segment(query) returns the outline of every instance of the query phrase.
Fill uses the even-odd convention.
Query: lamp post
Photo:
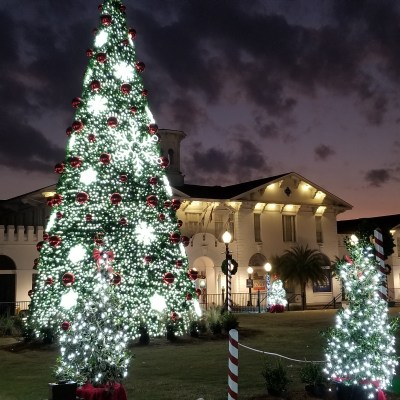
[[[264,266],[264,268],[266,272],[266,286],[267,294],[266,298],[267,302],[267,311],[269,310],[270,306],[269,302],[270,288],[270,274],[269,274],[272,268],[272,266],[268,261]]]
[[[231,242],[232,236],[227,230],[222,236],[222,239],[225,244],[225,258],[227,266],[226,283],[226,307],[228,312],[231,312],[232,307],[231,290],[231,265],[230,267],[231,260],[231,256],[229,250],[229,243]]]
[[[253,286],[253,281],[252,277],[253,269],[250,265],[247,270],[249,276],[248,277],[247,283],[246,287],[247,286],[249,290],[249,295],[248,306],[252,306],[252,299],[251,290]]]

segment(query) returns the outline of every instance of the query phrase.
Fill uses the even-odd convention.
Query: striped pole
[[[377,261],[379,265],[380,279],[380,285],[378,293],[381,299],[388,301],[388,297],[387,280],[386,270],[384,261],[383,240],[381,230],[378,228],[374,230],[374,236],[375,256]]]
[[[227,269],[228,275],[228,285],[227,289],[228,305],[228,311],[229,313],[232,312],[232,306],[231,287],[231,282],[232,278],[231,269],[231,260],[228,260]]]
[[[228,378],[228,400],[238,400],[238,331],[232,328],[229,332],[229,360],[228,367],[229,365]]]

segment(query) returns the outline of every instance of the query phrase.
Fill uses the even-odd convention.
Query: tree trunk
[[[301,288],[302,307],[303,311],[306,309],[306,283],[302,283]]]

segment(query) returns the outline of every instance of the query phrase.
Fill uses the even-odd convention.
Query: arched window
[[[9,257],[5,255],[0,255],[0,270],[15,270],[16,268],[16,266],[13,260]]]
[[[16,266],[14,261],[9,257],[4,255],[0,255],[0,315],[14,315],[15,309],[15,304],[11,304],[15,301],[15,284],[16,286],[15,272],[8,272],[16,270]]]

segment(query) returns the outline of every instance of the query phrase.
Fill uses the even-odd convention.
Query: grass
[[[142,400],[196,400],[200,398],[207,400],[227,399],[227,367],[228,347],[226,337],[206,339],[183,338],[172,344],[162,339],[152,340],[149,346],[133,346],[132,351],[135,356],[130,368],[129,375],[124,384],[129,399]],[[318,332],[334,324],[335,310],[309,311],[286,312],[282,314],[265,314],[239,315],[239,343],[264,351],[282,354],[290,358],[313,360],[323,360],[323,340]],[[43,400],[48,398],[47,383],[52,381],[51,370],[58,353],[56,347],[29,349],[16,346],[14,351],[10,351],[10,346],[3,346],[0,350],[0,400]],[[266,358],[263,354],[239,348],[239,396],[241,400],[268,398],[261,373]],[[292,391],[301,390],[305,384],[300,383],[299,370],[301,364],[283,360],[293,381],[291,385]],[[399,313],[399,308],[393,308],[389,310],[394,316]],[[303,395],[292,399],[307,398]],[[269,361],[276,358],[268,355]],[[389,399],[400,399],[394,396]]]

